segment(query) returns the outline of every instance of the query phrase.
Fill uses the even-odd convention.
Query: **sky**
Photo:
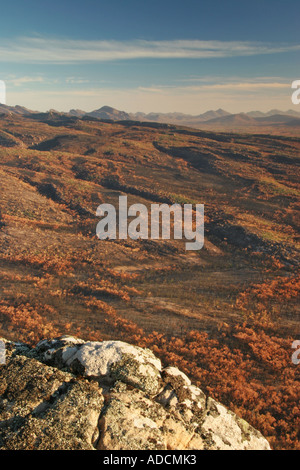
[[[51,0],[12,0],[1,6],[0,47],[0,79],[6,83],[6,104],[24,106],[31,109],[45,111],[51,109],[67,112],[71,109],[94,110],[106,105],[128,112],[180,112],[198,115],[208,110],[222,108],[232,113],[275,109],[300,111],[300,107],[291,102],[291,83],[300,78],[300,25],[298,0],[214,0],[105,0]]]

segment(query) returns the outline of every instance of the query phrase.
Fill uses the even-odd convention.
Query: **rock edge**
[[[176,367],[163,368],[160,360],[148,349],[141,348],[119,341],[90,342],[69,336],[40,341],[34,349],[24,344],[4,340],[6,352],[6,364],[0,366],[0,450],[270,450],[270,444],[257,430],[192,384],[189,378]]]

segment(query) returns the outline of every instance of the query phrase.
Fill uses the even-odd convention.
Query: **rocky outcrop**
[[[120,341],[88,342],[72,337],[62,337],[57,339],[41,341],[34,349],[25,345],[5,341],[6,363],[0,366],[0,450],[58,450],[185,450],[219,450],[223,449],[250,450],[270,450],[268,442],[258,431],[193,385],[188,377],[175,367],[163,368],[159,359],[149,350],[136,347]]]

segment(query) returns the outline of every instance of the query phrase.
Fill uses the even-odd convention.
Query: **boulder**
[[[41,341],[35,348],[19,343],[0,340],[5,347],[5,364],[0,365],[0,450],[199,450],[270,450],[269,443],[261,434],[246,422],[204,393],[201,389],[192,384],[189,378],[176,367],[162,368],[161,362],[151,351],[118,341],[90,342],[68,336]]]
[[[119,341],[87,342],[66,336],[56,340],[39,342],[35,350],[40,354],[41,359],[49,363],[89,378],[100,379],[110,382],[114,382],[120,380],[144,391],[151,394],[155,394],[158,390],[160,386],[161,378],[160,373],[162,368],[161,362],[150,350],[141,348]]]

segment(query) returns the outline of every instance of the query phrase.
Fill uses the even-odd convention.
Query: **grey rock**
[[[94,384],[86,381],[78,381],[71,375],[40,363],[34,359],[17,355],[10,355],[5,366],[0,367],[0,450],[22,450],[89,449],[94,449],[94,443],[98,436],[98,420],[104,401],[100,388]]]
[[[88,342],[72,337],[64,337],[42,341],[33,349],[21,343],[14,343],[4,340],[6,351],[6,363],[0,366],[0,450],[142,450],[205,450],[267,450],[271,448],[266,439],[246,422],[217,402],[203,393],[201,389],[193,385],[188,377],[175,367],[161,368],[161,364],[151,351],[117,341]]]
[[[59,339],[50,341],[42,341],[37,345],[36,350],[42,359],[48,363],[84,376],[89,377],[106,379],[106,381],[113,382],[120,380],[151,394],[155,394],[158,390],[160,386],[161,378],[160,374],[161,368],[161,362],[150,350],[141,348],[119,341],[89,342],[85,342],[72,337],[63,337]]]
[[[109,401],[102,415],[99,423],[100,427],[100,439],[98,445],[98,450],[172,450],[195,449],[203,449],[203,442],[200,436],[196,436],[193,426],[188,426],[178,417],[170,413],[157,403],[146,397],[144,393],[137,389],[130,391],[117,389],[111,393]]]

